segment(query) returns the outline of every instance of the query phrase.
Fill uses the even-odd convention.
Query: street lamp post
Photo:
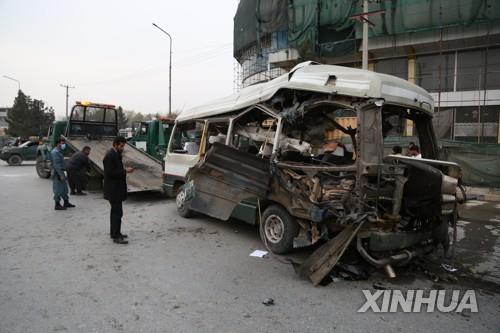
[[[172,38],[170,34],[160,27],[154,23],[151,24],[161,31],[169,37],[170,41],[170,48],[169,67],[169,118],[171,115],[171,109],[172,103],[171,96],[172,98],[171,90],[172,66]]]
[[[18,90],[20,91],[21,90],[20,85],[20,81],[16,79],[6,75],[3,75],[4,78],[17,82],[18,86]]]

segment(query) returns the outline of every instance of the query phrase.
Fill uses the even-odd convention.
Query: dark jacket
[[[70,172],[76,172],[87,171],[90,169],[90,165],[89,158],[87,155],[80,151],[72,155],[70,159],[67,162],[66,166],[66,170]]]
[[[126,172],[123,165],[122,160],[122,155],[112,148],[107,153],[103,160],[104,172],[104,181],[103,186],[104,198],[110,201],[122,201],[126,200],[127,194]]]

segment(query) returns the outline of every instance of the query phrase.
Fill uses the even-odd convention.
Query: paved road
[[[433,281],[423,277],[388,282],[380,275],[372,277],[367,281],[341,281],[317,288],[297,278],[291,266],[282,263],[273,258],[264,259],[249,257],[251,251],[262,248],[255,228],[238,222],[222,222],[204,217],[184,219],[177,216],[173,201],[144,196],[133,196],[125,205],[124,231],[128,233],[131,241],[127,246],[114,245],[107,237],[109,206],[98,193],[72,199],[78,208],[61,212],[53,210],[50,181],[37,178],[33,164],[12,168],[0,162],[0,332],[263,332],[442,332],[500,332],[500,296],[491,291],[495,288],[495,273],[481,275],[480,261],[498,253],[498,222],[488,221],[500,213],[496,207],[481,220],[481,228],[489,232],[482,251],[477,246],[471,255],[476,275],[494,276],[482,286],[482,280],[475,280],[480,313],[402,313],[380,314],[371,312],[360,314],[356,310],[365,302],[361,289],[371,289],[375,281],[404,290],[436,287]],[[473,217],[463,217],[462,243],[471,235],[478,238]],[[452,285],[440,282],[442,288],[471,288],[460,284],[460,280]],[[265,306],[261,302],[269,296],[275,300],[275,306]],[[468,208],[483,211],[486,203]],[[485,268],[496,267],[498,261]],[[465,245],[462,253],[468,253]]]

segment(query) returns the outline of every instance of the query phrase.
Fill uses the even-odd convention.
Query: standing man
[[[415,158],[419,158],[418,159],[422,158],[422,155],[421,155],[419,146],[415,145],[412,145],[408,150],[408,156]]]
[[[69,186],[71,191],[71,195],[85,195],[87,194],[81,191],[85,189],[87,181],[87,177],[86,173],[90,170],[90,162],[88,157],[90,153],[91,149],[89,146],[84,146],[82,150],[72,155],[72,156],[67,163],[66,170],[68,174],[68,178]]]
[[[127,235],[121,233],[121,219],[123,215],[122,202],[127,198],[127,191],[126,174],[134,171],[132,167],[124,168],[122,161],[122,154],[127,141],[123,136],[117,136],[113,142],[113,148],[108,151],[103,161],[104,169],[104,182],[103,186],[104,194],[104,198],[109,201],[111,206],[110,219],[110,236],[113,241],[118,244],[128,244],[128,241],[126,241]]]
[[[64,157],[63,152],[66,148],[65,138],[60,138],[57,142],[56,146],[51,152],[52,175],[53,183],[53,189],[55,205],[55,210],[66,210],[64,209],[75,207],[74,205],[69,202],[68,191],[68,187],[65,173],[64,162]],[[61,197],[65,203],[62,206],[60,203]]]
[[[398,156],[402,155],[402,147],[398,145],[394,146],[393,146],[392,150],[392,154],[394,155],[398,155]]]

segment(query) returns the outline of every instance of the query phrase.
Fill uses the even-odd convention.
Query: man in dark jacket
[[[133,172],[134,169],[130,167],[124,168],[122,161],[122,154],[127,140],[121,136],[117,136],[113,142],[113,148],[108,151],[103,161],[104,169],[104,182],[103,186],[104,198],[109,201],[111,206],[110,219],[110,236],[116,244],[125,244],[129,243],[124,239],[128,236],[121,233],[121,219],[123,215],[122,202],[127,198],[127,191],[126,174]]]
[[[87,177],[86,173],[90,170],[90,165],[89,156],[91,148],[89,146],[85,146],[82,150],[72,155],[68,161],[66,165],[66,170],[68,174],[68,181],[72,196],[73,195],[85,195],[87,194],[81,191],[85,189],[87,181]]]

